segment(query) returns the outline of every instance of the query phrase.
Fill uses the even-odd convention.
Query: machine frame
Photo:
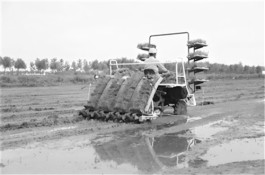
[[[188,93],[187,98],[183,101],[189,106],[196,106],[196,102],[194,94],[190,92],[189,84],[188,84],[186,75],[186,71],[183,58],[176,58],[174,62],[158,62],[162,64],[168,63],[175,64],[176,70],[175,68],[176,78],[176,82],[174,83],[159,83],[163,80],[161,79],[158,83],[160,84],[156,85],[156,88],[161,87],[173,88],[176,87],[184,87],[187,89]],[[146,108],[146,112],[150,108],[151,108],[151,112],[142,115],[139,120],[142,121],[147,120],[151,120],[155,119],[160,116],[160,113],[155,110],[154,106],[154,102],[150,99]],[[109,66],[110,68],[110,75],[112,75],[113,71],[112,67],[115,66],[117,70],[118,68],[119,70],[119,66],[127,66],[138,65],[155,64],[153,63],[118,63],[117,60],[110,60]],[[151,45],[151,39],[154,37],[158,37],[172,35],[179,35],[183,34],[187,35],[187,44],[189,40],[189,33],[187,32],[180,32],[178,33],[170,33],[162,34],[150,35],[149,38],[149,45]],[[178,64],[181,64],[182,69],[181,73],[179,69],[178,71]],[[179,78],[183,78],[184,79],[184,83],[179,82]],[[187,51],[187,52],[189,56],[189,47]],[[189,64],[189,59],[188,62]]]

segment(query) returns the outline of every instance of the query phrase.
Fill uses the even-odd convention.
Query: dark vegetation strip
[[[43,76],[37,75],[1,75],[0,78],[0,87],[39,87],[54,86],[58,86],[64,84],[86,84],[94,82],[94,75],[90,74],[78,73],[80,74],[65,74],[67,75],[59,74],[55,74],[41,75]],[[203,77],[210,80],[223,79],[251,79],[264,78],[264,75],[255,73],[251,74],[230,74],[222,73],[218,74],[212,73],[214,74],[205,74]]]
[[[3,87],[33,87],[52,86],[56,86],[64,84],[88,84],[86,83],[91,82],[95,81],[93,75],[82,74],[78,75],[64,75],[51,74],[47,75],[1,75],[0,78],[0,86]]]

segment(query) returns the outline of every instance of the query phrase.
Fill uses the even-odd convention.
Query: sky
[[[264,66],[264,4],[263,0],[255,1],[238,0],[222,1],[199,0],[195,1],[152,0],[125,0],[121,1],[107,0],[79,0],[73,1],[69,0],[45,1],[28,1],[0,0],[1,17],[0,56],[9,56],[15,59],[22,58],[28,64],[38,58],[56,58],[71,62],[78,59],[86,59],[89,61],[114,59],[123,57],[135,59],[138,54],[143,52],[136,48],[138,43],[148,42],[149,35],[156,34],[183,32],[189,32],[191,39],[201,38],[206,40],[208,45],[204,50],[210,54],[206,61],[213,63],[231,64],[235,64],[240,62],[244,65],[256,66],[259,65]],[[157,57],[162,61],[174,61],[174,59],[180,57],[186,59],[187,53],[187,35],[174,35],[176,36],[154,38],[152,42],[157,45],[158,54]]]

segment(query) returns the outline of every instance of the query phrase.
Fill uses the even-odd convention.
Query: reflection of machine
[[[189,138],[177,137],[173,135],[165,135],[167,136],[156,138],[146,138],[146,142],[149,147],[151,153],[152,151],[153,153],[154,158],[161,167],[168,166],[172,167],[174,166],[179,167],[185,163],[185,152],[186,151],[196,143],[194,142],[196,142],[194,138]]]
[[[118,139],[99,145],[94,146],[97,153],[102,161],[115,161],[119,165],[124,163],[128,163],[137,167],[141,171],[145,173],[150,173],[158,171],[165,167],[179,167],[188,162],[185,162],[185,152],[189,149],[195,144],[199,142],[199,140],[192,138],[179,137],[178,134],[184,134],[185,132],[189,132],[189,130],[181,132],[163,136],[151,138],[146,136],[142,136],[128,137],[124,140]]]
[[[110,60],[110,76],[101,77],[97,80],[94,91],[89,95],[90,97],[84,110],[80,111],[80,115],[88,119],[111,120],[129,122],[141,122],[145,120],[149,120],[156,119],[164,111],[165,107],[174,107],[174,114],[179,115],[187,113],[187,104],[192,106],[196,105],[194,94],[195,86],[203,81],[195,80],[187,82],[184,63],[183,59],[176,59],[172,62],[163,63],[166,68],[169,64],[174,65],[167,68],[171,69],[171,74],[164,77],[158,74],[155,75],[151,80],[146,78],[143,73],[142,69],[145,64],[156,64],[154,63],[118,63],[114,60]],[[147,51],[156,45],[151,44],[151,38],[172,35],[187,35],[188,55],[188,60],[197,60],[205,58],[200,55],[196,54],[191,55],[189,52],[190,48],[197,48],[205,46],[205,43],[196,42],[196,43],[189,41],[189,32],[183,32],[179,33],[173,33],[154,35],[149,36],[149,43],[142,47],[138,47],[141,49]],[[192,90],[189,85],[190,83],[194,83],[194,89]],[[198,66],[195,71],[201,70]],[[194,69],[189,69],[190,73]],[[175,49],[173,45],[171,49]]]

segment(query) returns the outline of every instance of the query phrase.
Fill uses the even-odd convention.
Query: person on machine
[[[156,55],[157,51],[156,48],[150,48],[149,51],[149,58],[147,58],[144,62],[149,64],[145,64],[144,71],[144,73],[147,78],[148,79],[152,79],[155,74],[166,74],[170,72],[161,64],[161,62],[160,64],[158,59],[156,59]],[[155,64],[150,64],[150,63],[154,63]]]
[[[183,101],[178,99],[182,99],[186,98],[188,92],[187,92],[186,88],[179,87],[176,87],[172,88],[166,88],[165,91],[157,91],[154,96],[158,96],[161,99],[165,98],[164,102],[163,100],[163,105],[174,104],[173,109],[174,107],[174,114],[178,115],[187,113],[186,103]],[[170,75],[170,71],[165,68],[156,58],[156,56],[157,50],[154,48],[150,48],[149,51],[149,58],[146,59],[145,62],[146,63],[144,69],[144,73],[147,78],[147,79],[152,80],[154,76],[158,74],[162,74],[163,77],[168,76]],[[157,109],[163,112],[163,108],[159,107],[154,107]],[[155,64],[150,64],[150,63],[154,63]],[[161,97],[164,96],[163,98]]]

